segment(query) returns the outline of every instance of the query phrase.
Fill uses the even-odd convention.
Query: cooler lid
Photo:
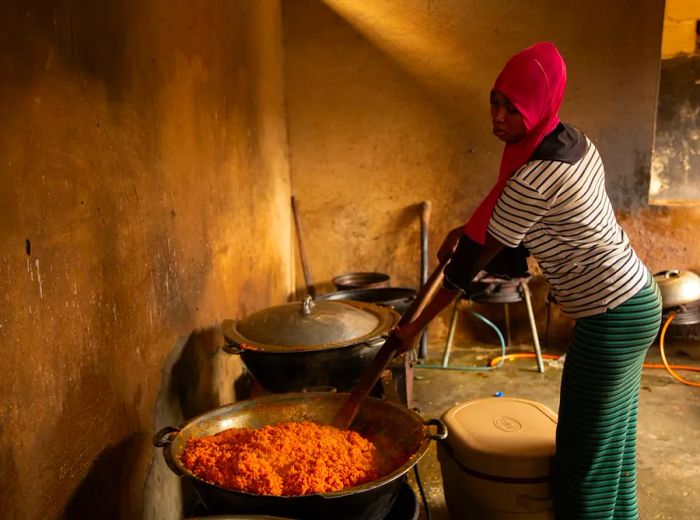
[[[551,460],[555,452],[555,438],[557,415],[545,405],[530,400],[514,398],[487,398],[458,404],[444,413],[442,419],[447,426],[449,434],[446,440],[458,462],[469,470],[492,476],[511,478],[538,478],[550,476],[551,470]]]

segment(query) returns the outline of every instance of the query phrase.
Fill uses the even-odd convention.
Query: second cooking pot
[[[328,293],[317,296],[317,299],[328,301],[348,300],[361,301],[373,303],[383,306],[392,308],[401,315],[406,312],[418,294],[414,289],[403,287],[381,287],[376,288],[350,289]]]
[[[337,290],[343,290],[363,288],[367,288],[388,287],[390,278],[388,274],[376,272],[352,272],[336,276],[332,280]]]
[[[341,391],[349,391],[363,372],[400,318],[392,309],[365,302],[351,301],[314,301],[309,298],[303,301],[273,307],[259,311],[240,321],[226,320],[221,324],[226,344],[223,349],[230,354],[238,354],[247,368],[264,389],[273,392],[287,392],[300,391],[308,387],[331,386]]]

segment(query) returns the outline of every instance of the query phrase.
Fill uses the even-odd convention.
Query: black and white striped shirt
[[[581,158],[573,164],[556,160],[532,160],[516,171],[508,182],[499,200],[489,223],[488,232],[504,244],[513,248],[523,243],[534,257],[551,286],[563,313],[573,319],[596,315],[618,306],[637,293],[647,282],[648,271],[634,251],[625,232],[618,224],[605,189],[604,169],[600,155],[591,141],[586,138],[586,149]]]

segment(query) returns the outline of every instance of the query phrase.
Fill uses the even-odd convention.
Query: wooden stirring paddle
[[[347,400],[334,418],[333,425],[340,429],[348,429],[354,420],[362,402],[367,396],[391,361],[400,345],[400,340],[392,331],[387,339],[352,390]],[[413,321],[430,301],[441,285],[443,277],[443,271],[448,259],[438,265],[421,289],[416,298],[398,323],[398,328]]]

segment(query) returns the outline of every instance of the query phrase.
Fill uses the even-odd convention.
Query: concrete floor
[[[638,431],[638,475],[640,515],[643,520],[660,519],[682,520],[700,518],[700,389],[675,382],[664,369],[645,369],[642,378]],[[438,417],[446,410],[460,402],[492,396],[499,391],[505,396],[525,398],[540,402],[557,411],[559,402],[559,388],[562,370],[556,363],[546,363],[545,374],[537,373],[533,359],[507,362],[502,368],[491,372],[463,372],[444,370],[417,369],[414,385],[415,404],[425,418]],[[440,471],[434,444],[418,466],[427,492],[433,520],[445,520],[450,518],[445,507]],[[490,346],[456,347],[450,365],[484,365],[497,348]],[[686,341],[683,345],[674,344],[666,353],[670,363],[687,364],[700,367],[700,342]],[[653,345],[646,361],[660,363],[659,348]],[[700,373],[682,372],[688,379],[700,382]],[[437,356],[441,354],[442,345],[431,345],[430,354]],[[520,348],[511,348],[507,352],[530,351],[531,347],[525,345]],[[545,352],[553,355],[559,353],[553,349]],[[421,510],[421,519],[426,517]]]

